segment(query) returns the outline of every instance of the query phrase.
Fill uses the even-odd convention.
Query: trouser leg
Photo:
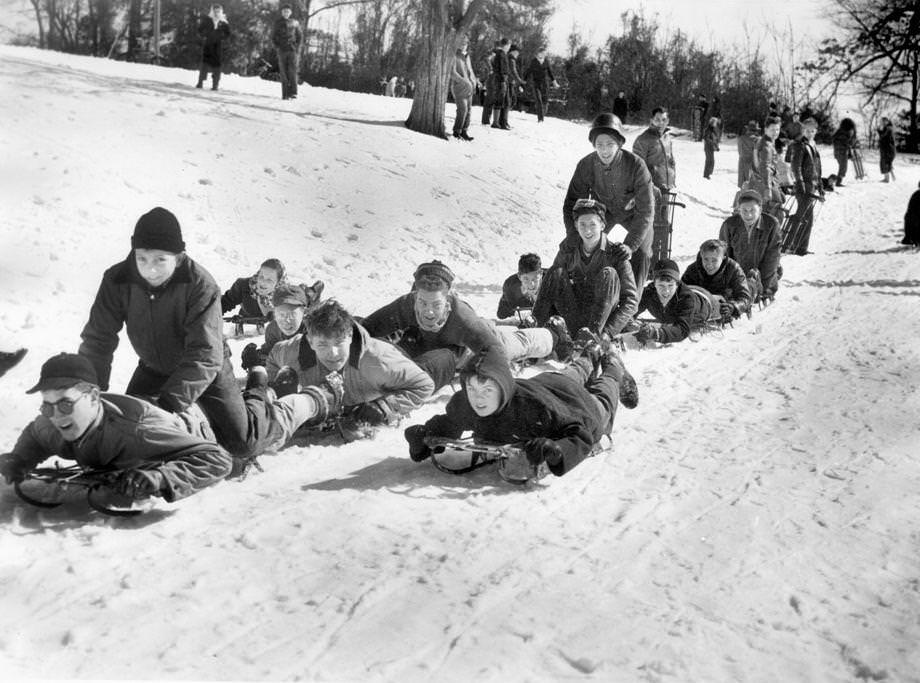
[[[615,416],[619,402],[619,385],[622,380],[622,370],[620,365],[616,363],[609,364],[597,378],[593,374],[593,368],[589,360],[585,358],[579,358],[565,367],[561,373],[583,384],[587,390],[597,402],[602,417],[605,433],[609,434],[612,429]]]
[[[545,115],[544,102],[544,98],[540,88],[534,86],[535,109],[537,116],[538,121],[543,121]]]
[[[503,346],[508,359],[512,361],[546,358],[553,352],[553,337],[551,332],[544,328],[537,328],[519,329],[506,326],[495,326],[496,331]]]
[[[437,390],[451,382],[457,370],[457,357],[451,349],[434,349],[413,358],[414,362],[431,377]]]
[[[613,267],[605,267],[600,271],[598,280],[594,283],[593,300],[588,312],[588,326],[593,332],[600,334],[606,324],[612,310],[618,304],[620,296],[620,284],[619,275]]]
[[[630,263],[634,276],[637,289],[637,292],[641,293],[642,289],[645,285],[651,265],[651,255],[647,253],[644,250],[640,249],[633,252]]]

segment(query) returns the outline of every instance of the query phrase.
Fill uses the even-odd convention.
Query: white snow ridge
[[[830,195],[816,224],[809,257],[786,257],[776,304],[718,335],[625,355],[642,394],[639,409],[617,413],[613,450],[535,488],[512,488],[487,469],[456,477],[410,461],[400,429],[383,429],[376,439],[343,446],[291,448],[261,460],[265,471],[130,519],[108,518],[77,505],[44,512],[19,501],[10,486],[0,486],[0,678],[385,681],[920,681],[920,473],[918,469],[920,254],[899,246],[903,212],[920,176],[915,160],[897,157],[895,184],[878,183],[877,156],[868,153],[869,178]],[[8,47],[0,48],[2,211],[0,215],[1,349],[29,346],[27,358],[1,380],[0,449],[8,451],[39,405],[25,394],[47,356],[75,349],[104,269],[127,256],[135,219],[156,204],[178,215],[190,255],[226,287],[270,257],[282,258],[297,281],[325,280],[327,293],[361,316],[407,291],[414,266],[435,257],[451,265],[461,293],[484,317],[494,314],[502,282],[527,250],[551,260],[562,236],[561,203],[576,160],[590,151],[585,125],[512,113],[511,133],[473,125],[474,143],[445,142],[405,130],[410,101],[304,87],[297,101],[281,101],[279,84],[226,75],[218,92],[194,90],[195,73]],[[677,216],[674,255],[684,269],[704,239],[716,236],[733,196],[737,154],[726,140],[712,181],[702,180],[703,144],[677,138],[678,188],[688,207]],[[117,350],[111,386],[123,390],[137,361],[126,339]],[[412,425],[444,409],[442,396],[404,422]],[[232,341],[235,367],[244,341]]]

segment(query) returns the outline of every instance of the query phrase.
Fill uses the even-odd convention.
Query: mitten
[[[424,441],[425,438],[428,434],[428,428],[424,425],[413,425],[404,430],[404,436],[409,445],[409,450],[411,459],[416,462],[421,462],[431,456],[431,450]]]
[[[539,437],[529,440],[524,444],[524,448],[528,461],[535,466],[545,461],[550,465],[557,465],[562,461],[563,455],[561,450],[554,440],[543,437]]]
[[[132,498],[143,498],[160,494],[164,481],[163,475],[158,470],[128,470],[119,474],[111,486],[117,492]]]
[[[639,343],[644,344],[650,341],[658,341],[659,337],[659,328],[654,325],[646,323],[646,324],[641,325],[635,336],[636,339]]]
[[[30,468],[24,465],[11,453],[7,453],[0,455],[0,473],[5,479],[7,484],[13,484],[23,481]]]
[[[353,412],[354,419],[359,422],[365,422],[371,425],[378,425],[387,424],[394,413],[382,398],[358,405]]]
[[[633,251],[626,245],[622,243],[612,243],[608,251],[620,261],[625,261],[630,259]]]
[[[241,353],[241,364],[243,369],[247,371],[258,365],[264,365],[264,362],[259,352],[258,347],[255,343],[248,343],[243,349]]]

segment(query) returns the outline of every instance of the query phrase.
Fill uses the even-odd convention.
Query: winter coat
[[[896,153],[896,144],[893,125],[889,123],[878,131],[879,135],[878,144],[879,144],[880,166],[882,173],[890,172]]]
[[[780,262],[781,241],[779,225],[774,217],[763,212],[752,228],[750,237],[740,215],[734,215],[725,220],[720,229],[719,238],[728,245],[727,257],[736,260],[745,274],[756,268],[759,272],[765,293],[775,293],[778,280],[777,269]]]
[[[759,136],[755,133],[747,132],[738,137],[737,141],[739,158],[738,167],[738,186],[741,187],[748,181],[754,164],[754,152]]]
[[[510,72],[510,66],[508,54],[500,48],[496,48],[493,52],[493,55],[490,63],[491,67],[491,72],[487,89],[490,95],[490,101],[493,107],[506,107],[510,105],[510,90],[509,86]]]
[[[255,318],[260,318],[267,321],[271,317],[272,309],[263,310],[257,300],[253,295],[251,289],[252,278],[247,277],[236,279],[231,287],[221,295],[221,309],[222,313],[230,312],[238,306],[240,307],[239,313],[240,317]]]
[[[626,98],[616,97],[613,102],[613,111],[612,113],[618,117],[622,123],[625,123],[628,112],[628,102]]]
[[[609,418],[603,412],[599,402],[582,384],[568,376],[557,372],[545,372],[527,379],[513,379],[504,354],[490,348],[477,365],[477,373],[496,381],[502,389],[502,401],[498,410],[493,414],[483,417],[478,416],[470,405],[463,380],[463,388],[450,399],[443,414],[432,417],[424,424],[430,435],[457,439],[466,431],[471,430],[475,438],[493,443],[516,444],[540,437],[552,439],[563,453],[562,461],[548,468],[557,476],[566,473],[591,454],[594,446],[611,427]]]
[[[801,121],[793,121],[791,120],[783,126],[783,136],[792,141],[796,141],[801,137],[802,131],[802,125]]]
[[[211,429],[200,410],[180,415],[169,413],[146,401],[134,397],[117,394],[101,393],[102,418],[76,441],[66,442],[49,419],[41,415],[25,428],[13,449],[13,458],[31,469],[52,455],[77,462],[84,469],[120,470],[129,469],[157,469],[165,479],[164,499],[170,502],[183,498],[226,477],[231,471],[232,457],[216,443]]]
[[[516,308],[533,308],[536,299],[523,293],[521,282],[516,272],[504,281],[502,289],[502,295],[499,302],[497,312],[497,319],[503,319],[515,315]],[[542,269],[542,273],[545,275],[547,269]]]
[[[474,77],[470,69],[468,58],[461,50],[457,50],[452,65],[450,77],[450,89],[455,101],[471,98],[473,93],[475,81]]]
[[[653,184],[664,194],[676,185],[676,168],[671,139],[667,129],[663,132],[655,127],[649,127],[636,138],[633,145],[633,152],[644,161],[652,179]]]
[[[677,282],[677,289],[666,305],[662,305],[653,281],[645,286],[640,299],[637,314],[638,315],[647,310],[661,324],[658,341],[662,343],[670,343],[679,342],[687,338],[692,330],[706,322],[700,298],[690,290],[690,286],[682,282]]]
[[[912,195],[909,200],[907,209],[904,218],[904,228],[905,234],[904,243],[920,245],[920,190],[916,190]]]
[[[764,201],[781,202],[782,198],[778,186],[776,166],[777,155],[774,140],[765,135],[760,138],[755,146],[752,169],[749,181],[751,188],[759,192]]]
[[[93,364],[102,390],[108,389],[113,356],[119,342],[119,333],[123,325],[141,364],[153,372],[168,377],[160,391],[160,399],[177,412],[185,410],[195,402],[215,379],[229,351],[223,339],[219,288],[211,275],[184,253],[180,254],[176,271],[166,284],[153,289],[140,277],[133,254],[124,261],[109,268],[104,274],[87,322],[81,334],[80,355],[86,356]]]
[[[684,283],[701,287],[714,295],[722,296],[726,301],[735,304],[741,312],[748,311],[753,300],[745,273],[739,264],[733,259],[726,257],[716,273],[709,275],[703,266],[701,257],[698,253],[696,261],[688,266],[681,279]]]
[[[226,21],[221,21],[216,25],[210,16],[203,16],[199,23],[198,30],[198,34],[202,41],[202,62],[206,65],[210,66],[216,69],[222,67],[222,42],[231,35],[229,25]]]
[[[284,52],[299,51],[303,39],[303,35],[300,23],[292,17],[287,19],[280,17],[275,22],[271,36],[272,44],[278,52]]]
[[[510,82],[513,87],[523,86],[526,82],[521,74],[519,64],[519,58],[513,55],[509,55],[508,59],[509,63]]]
[[[600,302],[594,301],[596,284],[601,277],[602,268],[611,267],[616,271],[619,279],[619,302],[614,302],[611,313],[606,322],[602,322],[602,330],[611,336],[619,334],[636,312],[638,304],[638,292],[630,261],[616,255],[615,243],[609,241],[608,236],[602,236],[601,243],[590,256],[585,257],[580,245],[576,246],[565,243],[561,246],[553,263],[553,269],[561,267],[572,287],[577,301],[584,310],[601,309]]]
[[[605,166],[595,152],[583,157],[577,164],[569,185],[563,205],[563,218],[568,238],[573,244],[577,243],[577,231],[571,210],[578,199],[592,197],[603,203],[606,208],[606,232],[618,223],[627,228],[627,235],[623,242],[633,251],[642,251],[650,257],[653,235],[654,192],[652,180],[644,161],[631,151],[620,149],[609,166]]]
[[[838,128],[833,135],[832,140],[834,155],[836,159],[845,159],[850,157],[852,149],[856,146],[857,136],[855,130],[847,130],[842,128]]]
[[[372,338],[362,326],[355,323],[348,360],[341,372],[344,383],[344,403],[346,407],[382,399],[394,413],[405,414],[416,408],[433,393],[435,387],[431,377],[393,345],[381,340]],[[305,334],[300,334],[276,344],[269,355],[266,367],[269,379],[273,380],[282,367],[288,366],[297,370],[301,386],[319,385],[329,372],[318,360]]]
[[[524,81],[531,81],[535,87],[540,89],[542,93],[546,91],[549,83],[555,81],[555,77],[552,71],[548,57],[541,62],[537,57],[533,57],[530,62],[523,75]]]
[[[814,144],[803,138],[791,145],[792,152],[791,157],[791,168],[795,182],[804,184],[805,194],[823,195],[821,162],[819,153]]]
[[[477,352],[488,346],[500,343],[494,328],[476,314],[470,306],[452,294],[448,297],[451,310],[443,327],[436,333],[419,328],[414,308],[416,293],[410,292],[372,313],[363,320],[362,324],[371,336],[381,339],[391,339],[412,358],[432,350],[442,348],[450,348],[459,359],[467,349]]]
[[[707,123],[703,131],[702,139],[704,143],[704,149],[711,152],[720,151],[720,144],[721,132],[718,125],[712,125],[711,123]]]

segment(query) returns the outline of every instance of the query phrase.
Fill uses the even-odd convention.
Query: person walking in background
[[[472,137],[468,135],[472,97],[475,86],[475,77],[472,72],[468,54],[468,47],[469,41],[468,37],[464,36],[456,53],[452,65],[450,77],[450,88],[456,104],[456,114],[453,129],[453,137],[466,141],[473,141]]]
[[[492,128],[507,130],[511,128],[508,124],[508,111],[510,103],[510,67],[508,55],[511,45],[507,38],[502,38],[493,52],[491,63],[492,70],[488,87],[490,93],[490,101],[492,109]]]
[[[752,120],[748,122],[742,135],[739,136],[737,142],[739,159],[738,162],[738,178],[737,183],[739,188],[744,189],[752,171],[754,162],[754,151],[759,135],[759,128],[756,121]]]
[[[553,87],[559,87],[552,70],[545,49],[541,48],[532,59],[524,74],[524,80],[530,82],[533,93],[535,108],[538,122],[543,122],[548,108],[548,82],[552,82]]]
[[[669,118],[667,110],[657,106],[652,112],[650,126],[637,137],[633,145],[633,152],[645,162],[653,182],[656,209],[653,229],[652,264],[669,256],[668,249],[670,225],[668,220],[669,208],[669,198],[672,190],[676,185],[676,165],[668,126]]]
[[[230,36],[230,27],[221,5],[215,4],[211,6],[209,14],[201,18],[198,28],[198,34],[202,42],[202,55],[198,81],[196,88],[201,89],[209,71],[212,77],[212,90],[218,90],[221,75],[222,59],[222,42]]]
[[[879,140],[879,148],[880,170],[884,177],[882,182],[889,182],[896,179],[893,169],[893,162],[896,155],[896,143],[893,125],[888,117],[881,117],[881,126],[878,130]]]
[[[715,117],[710,117],[704,130],[703,134],[703,138],[705,158],[703,174],[704,179],[710,179],[714,168],[714,153],[720,149],[719,138],[719,120]]]
[[[281,4],[280,12],[281,16],[276,20],[272,33],[272,42],[278,57],[279,74],[281,79],[283,101],[297,98],[299,56],[303,35],[299,21],[293,18],[291,4]]]
[[[526,82],[522,76],[519,61],[520,50],[517,45],[512,44],[509,49],[508,55],[509,63],[509,84],[510,108],[518,112],[522,111],[521,103],[524,86]]]
[[[832,138],[833,144],[834,156],[838,163],[838,167],[835,183],[836,187],[842,187],[848,168],[848,160],[852,157],[857,138],[855,122],[849,118],[843,118],[840,123]]]
[[[628,111],[628,102],[625,96],[625,92],[620,90],[613,102],[613,114],[618,117],[624,125],[626,122]]]

